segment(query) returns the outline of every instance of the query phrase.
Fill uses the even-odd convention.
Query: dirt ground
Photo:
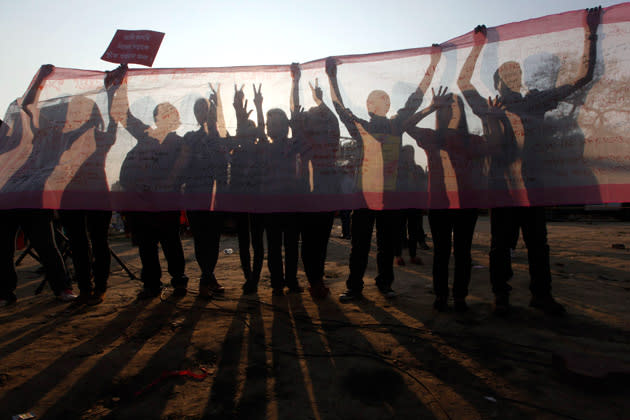
[[[308,293],[272,298],[266,263],[258,296],[241,297],[242,278],[235,235],[223,235],[221,249],[233,248],[233,254],[221,253],[216,274],[227,289],[225,296],[208,301],[196,298],[199,270],[194,258],[192,238],[183,238],[191,282],[188,295],[176,301],[167,290],[159,300],[138,302],[134,299],[142,284],[129,278],[113,260],[110,287],[105,302],[95,307],[75,307],[55,301],[48,287],[40,296],[32,294],[42,279],[37,262],[28,256],[19,267],[18,303],[0,310],[0,420],[29,411],[39,418],[98,418],[387,419],[557,419],[630,419],[630,350],[630,223],[608,220],[549,222],[554,295],[567,307],[568,315],[557,320],[529,307],[527,255],[521,240],[514,258],[513,313],[507,320],[493,316],[488,267],[489,225],[487,216],[479,218],[473,246],[474,267],[469,299],[471,311],[465,315],[432,311],[431,251],[419,251],[425,265],[396,266],[394,287],[401,295],[387,302],[375,288],[375,244],[366,275],[365,300],[341,305],[336,297],[344,290],[348,269],[349,241],[341,239],[338,219],[329,246],[325,277],[333,296],[323,301],[314,301]],[[113,235],[112,247],[137,276],[140,265],[136,250],[123,235]],[[184,370],[201,376],[173,376]],[[300,269],[300,282],[306,287],[306,279]]]

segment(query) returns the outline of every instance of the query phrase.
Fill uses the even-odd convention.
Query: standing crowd
[[[592,80],[595,63],[600,7],[586,11],[584,54],[576,81],[544,91],[530,91],[523,96],[520,64],[513,62],[501,64],[493,76],[498,97],[485,99],[478,92],[470,78],[487,39],[485,26],[475,27],[474,44],[457,80],[461,96],[440,87],[427,108],[420,109],[441,57],[441,47],[434,45],[430,64],[417,87],[394,116],[389,117],[390,99],[386,91],[374,90],[367,96],[368,121],[358,117],[344,104],[338,80],[336,59],[327,59],[326,68],[334,112],[322,100],[323,92],[317,81],[309,86],[316,106],[304,111],[299,102],[300,67],[291,65],[290,117],[278,107],[263,113],[262,86],[252,86],[256,121],[251,120],[243,87],[235,86],[233,105],[237,123],[235,136],[226,131],[219,87],[210,85],[210,97],[197,99],[193,110],[199,127],[181,136],[175,132],[180,125],[178,110],[168,102],[157,104],[153,113],[155,126],[148,126],[132,113],[127,95],[127,68],[125,64],[105,76],[110,124],[86,124],[71,131],[55,132],[50,116],[37,110],[38,95],[53,67],[44,65],[19,105],[26,118],[0,128],[0,153],[27,128],[42,147],[52,138],[62,136],[67,147],[86,130],[93,130],[98,147],[88,161],[102,165],[120,124],[138,141],[121,164],[120,184],[123,191],[143,191],[147,184],[168,191],[209,197],[204,210],[194,206],[185,212],[194,238],[195,257],[201,271],[199,296],[209,298],[224,291],[215,274],[221,233],[227,213],[209,210],[228,193],[263,194],[340,194],[345,192],[336,160],[340,150],[340,120],[360,148],[359,164],[368,165],[365,153],[378,142],[383,164],[378,174],[358,169],[356,184],[365,188],[379,182],[385,210],[373,210],[369,203],[353,210],[339,209],[343,224],[343,236],[351,241],[346,289],[338,298],[342,303],[361,299],[373,232],[376,227],[377,263],[376,287],[385,298],[394,298],[394,262],[403,265],[401,236],[408,230],[410,262],[423,264],[416,252],[418,244],[426,250],[421,215],[417,209],[391,210],[390,192],[411,191],[420,175],[414,173],[413,152],[401,143],[405,132],[427,153],[429,205],[428,218],[433,244],[432,269],[436,311],[447,311],[451,289],[455,311],[465,312],[471,273],[471,249],[478,209],[466,207],[466,192],[473,190],[479,167],[453,164],[461,208],[453,209],[445,185],[444,154],[453,162],[466,162],[482,154],[489,164],[491,191],[509,195],[516,159],[522,159],[523,172],[528,165],[523,156],[517,158],[513,144],[525,144],[544,135],[544,113]],[[109,276],[110,252],[107,235],[112,215],[111,211],[59,210],[60,221],[69,240],[79,295],[75,296],[55,239],[51,209],[17,209],[0,211],[0,303],[15,303],[17,279],[14,262],[16,232],[20,226],[45,266],[46,280],[59,300],[96,305],[104,300]],[[263,213],[253,205],[250,212],[236,214],[239,254],[244,277],[243,294],[256,294],[261,276],[266,234],[267,262],[274,296],[303,292],[297,276],[300,255],[313,299],[325,299],[330,293],[324,282],[324,267],[335,211]],[[566,311],[552,296],[545,213],[542,207],[499,207],[491,209],[490,281],[495,297],[495,314],[505,317],[510,311],[511,248],[522,231],[529,258],[531,305],[551,315],[561,315]],[[174,296],[185,296],[188,286],[181,240],[179,211],[125,211],[124,216],[139,248],[143,288],[137,299],[150,299],[161,295],[162,286],[158,244],[164,253]],[[464,100],[483,123],[483,137],[469,133],[464,107]],[[421,128],[416,125],[435,111],[436,128]],[[449,260],[454,251],[454,283],[449,290]],[[28,159],[15,176],[27,174],[32,164]],[[515,131],[513,119],[519,117],[522,127]],[[518,174],[527,189],[529,176]],[[156,161],[154,167],[142,164],[148,160]],[[29,121],[31,127],[21,127],[23,120]]]

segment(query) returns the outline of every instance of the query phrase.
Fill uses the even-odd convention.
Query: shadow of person
[[[217,369],[203,417],[220,418],[231,418],[235,416],[244,418],[259,419],[265,418],[269,398],[267,392],[267,384],[270,374],[266,359],[266,337],[260,302],[249,298],[241,297],[238,302],[234,315],[222,343]],[[240,397],[237,401],[237,394],[239,390],[239,381],[243,380],[240,373],[242,368],[242,362],[245,366],[245,376]],[[244,345],[247,349],[246,359],[241,362]]]
[[[593,80],[580,89],[560,100],[557,107],[546,112],[543,123],[546,136],[531,140],[527,149],[523,149],[523,160],[541,173],[541,178],[553,181],[535,188],[563,187],[569,178],[572,185],[588,187],[588,194],[583,193],[581,199],[586,203],[601,203],[601,196],[598,186],[598,181],[592,170],[587,164],[584,154],[586,137],[581,126],[581,110],[591,90],[603,73],[603,64],[595,66]],[[526,58],[523,63],[523,79],[529,91],[534,92],[547,91],[561,85],[557,84],[559,75],[568,73],[572,69],[562,69],[560,57],[547,53],[540,53]],[[562,200],[562,196],[555,199]]]
[[[41,69],[22,100],[21,106],[27,117],[28,125],[32,134],[32,149],[23,164],[15,171],[2,188],[1,192],[17,192],[26,193],[20,201],[20,206],[27,208],[42,208],[45,204],[44,193],[48,179],[57,168],[63,155],[73,144],[79,138],[98,123],[98,119],[91,118],[74,121],[70,121],[72,116],[68,114],[70,104],[63,102],[54,104],[40,103],[40,95],[47,78],[54,72],[54,67],[50,65],[44,65]]]
[[[424,95],[430,84],[441,56],[441,48],[436,45],[431,55],[431,61],[423,78],[416,89],[409,96],[404,107],[400,109],[391,118],[387,117],[391,104],[390,96],[384,90],[374,90],[369,93],[365,103],[370,119],[366,120],[359,118],[349,109],[344,106],[337,78],[337,61],[333,58],[327,58],[326,63],[326,68],[331,90],[331,95],[335,109],[341,121],[346,127],[352,138],[356,140],[362,148],[360,176],[359,183],[364,196],[366,207],[377,210],[388,208],[388,192],[395,192],[397,188],[398,169],[400,150],[402,146],[402,136],[404,132],[404,123],[421,105]]]
[[[104,129],[104,122],[97,105],[90,98],[74,97],[69,104],[69,109],[73,110],[77,120],[94,121],[90,135],[90,146],[94,145],[93,150],[82,163],[66,186],[61,199],[60,207],[65,209],[80,208],[88,201],[91,208],[106,210],[111,209],[111,203],[109,199],[109,185],[105,170],[105,165],[108,153],[116,141],[117,123],[110,113],[106,129]],[[109,111],[115,89],[111,88],[107,90],[108,101],[107,105]]]
[[[177,184],[178,176],[176,164],[180,156],[181,138],[175,131],[180,125],[179,113],[173,105],[167,102],[162,102],[155,107],[153,113],[155,127],[150,127],[137,118],[128,110],[127,115],[121,122],[137,141],[136,145],[128,152],[121,166],[120,183],[124,190],[130,192],[179,192],[181,186]],[[126,86],[120,89],[126,91]]]
[[[74,373],[84,360],[85,356],[99,353],[113,343],[124,333],[143,309],[145,305],[130,305],[122,310],[89,339],[73,347],[57,358],[48,366],[16,388],[7,393],[0,399],[3,409],[10,413],[26,412],[31,408],[66,378]],[[90,408],[94,402],[108,394],[115,374],[132,358],[152,334],[139,340],[127,340],[116,349],[103,356],[96,365],[78,380],[47,412],[37,414],[43,417],[78,417],[83,410]],[[141,329],[151,330],[156,334],[155,323],[168,318],[171,312],[166,311],[162,313],[166,318],[149,316]],[[119,356],[122,348],[134,347],[119,359],[114,359],[114,355]],[[29,343],[14,342],[16,349],[22,348]],[[48,324],[45,329],[48,334],[56,330]],[[44,334],[39,333],[38,337],[32,337],[33,340]],[[79,391],[81,397],[76,396]],[[95,381],[96,376],[99,380]]]

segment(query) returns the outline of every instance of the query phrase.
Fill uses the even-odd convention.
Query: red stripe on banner
[[[585,23],[585,10],[577,10],[501,25],[496,27],[488,28],[488,42],[503,41],[584,27]],[[290,72],[290,65],[286,64],[260,65],[225,67],[175,68],[163,68],[129,69],[129,75],[188,74],[216,72],[254,72],[258,71],[277,72]],[[431,53],[431,46],[416,48],[372,53],[335,56],[339,64],[348,63],[356,63],[379,60],[390,60]],[[630,1],[603,9],[602,14],[602,24],[607,24],[630,21]],[[50,80],[59,80],[90,77],[103,77],[104,72],[63,68],[55,68],[54,73],[50,76]],[[473,30],[460,36],[441,43],[445,52],[452,49],[469,47],[473,45]],[[323,68],[326,58],[319,58],[299,65],[303,69]]]
[[[145,211],[156,208],[160,211],[183,210],[204,210],[261,213],[286,212],[310,212],[333,211],[343,209],[371,208],[377,210],[386,209],[425,208],[486,208],[491,197],[494,204],[492,207],[578,205],[630,202],[630,185],[622,184],[605,184],[597,186],[562,187],[511,191],[510,195],[486,190],[470,191],[463,195],[450,191],[441,201],[437,201],[425,192],[356,193],[352,194],[271,194],[267,195],[221,194],[216,196],[216,206],[211,208],[211,194],[147,193],[122,192],[96,193],[49,191],[43,193],[25,192],[0,193],[0,209],[31,208],[59,209],[63,195],[63,208],[70,209],[133,211]]]

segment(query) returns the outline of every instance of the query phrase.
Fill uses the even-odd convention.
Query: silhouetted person
[[[153,114],[156,127],[150,127],[134,116],[130,111],[127,93],[127,81],[125,76],[116,96],[121,96],[124,109],[119,116],[121,123],[138,142],[129,152],[122,164],[120,175],[120,184],[125,192],[137,194],[141,198],[143,193],[171,193],[173,196],[180,192],[180,175],[177,161],[181,156],[182,138],[174,132],[180,125],[179,113],[174,106],[166,102],[156,105]],[[127,218],[137,242],[142,265],[141,276],[144,286],[137,298],[142,299],[154,298],[160,295],[162,287],[158,247],[159,242],[167,261],[175,296],[185,296],[188,279],[185,274],[185,263],[183,250],[179,233],[180,211],[151,211],[147,207],[146,211],[127,212]]]
[[[363,152],[359,183],[365,192],[380,193],[385,201],[388,192],[396,191],[398,181],[398,162],[405,122],[420,106],[425,92],[430,84],[442,51],[437,47],[431,57],[431,63],[417,89],[411,94],[403,108],[393,118],[386,118],[390,105],[389,96],[384,91],[376,90],[369,93],[366,104],[370,118],[369,122],[359,118],[344,106],[337,80],[337,65],[335,59],[329,58],[326,62],[326,71],[329,79],[332,99],[337,113],[351,135],[361,146]],[[346,283],[347,289],[340,297],[340,301],[345,302],[362,297],[363,278],[367,265],[373,229],[376,223],[377,249],[377,268],[378,274],[375,280],[379,291],[386,297],[390,298],[396,295],[391,286],[394,280],[393,265],[395,243],[399,232],[399,224],[396,211],[388,210],[374,210],[367,208],[354,210],[352,216],[352,234],[350,260],[350,273]],[[370,167],[369,161],[379,161],[379,155],[382,162],[382,168],[375,166]],[[386,202],[381,202],[382,206],[386,208]]]
[[[16,209],[0,211],[0,304],[9,304],[16,301],[17,275],[14,264],[14,256],[17,231],[21,227],[37,254],[45,270],[45,278],[59,301],[70,301],[76,298],[67,275],[65,265],[56,244],[52,223],[53,215],[52,210],[38,208]],[[40,203],[46,179],[54,169],[63,151],[45,150],[58,147],[66,117],[56,113],[50,114],[38,108],[39,96],[46,79],[54,70],[53,65],[44,65],[40,70],[24,97],[18,101],[21,115],[18,120],[26,119],[33,133],[33,149],[24,165],[16,172],[5,186],[10,191],[23,181],[26,189],[30,184]],[[1,133],[8,137],[0,138],[0,144],[5,144],[12,135],[25,133],[22,129],[14,130],[7,126]],[[75,132],[68,134],[72,137],[81,135]],[[31,173],[34,179],[32,185],[28,175]],[[80,130],[87,129],[85,124]],[[50,157],[51,161],[46,160]]]
[[[411,263],[419,265],[423,264],[422,260],[417,256],[417,246],[419,242],[424,242],[424,232],[421,227],[422,221],[422,210],[410,208],[399,210],[399,235],[395,245],[395,250],[394,252],[396,264],[401,265],[406,265],[402,253],[403,245],[407,246]],[[416,164],[414,156],[414,150],[412,146],[407,145],[402,147],[400,156],[399,171],[398,175],[399,179],[399,191],[407,191],[412,192],[424,189],[426,176],[422,168]]]
[[[247,103],[244,99],[243,91],[235,86],[234,105],[237,121],[237,128],[236,137],[232,139],[230,182],[230,191],[237,194],[260,194],[264,163],[263,158],[267,140],[264,131],[264,120],[261,107],[256,107],[260,110],[258,126],[248,118],[251,111],[247,111]],[[257,293],[264,259],[264,228],[265,218],[264,214],[241,212],[243,213],[235,213],[236,217],[240,260],[245,279],[242,289],[245,295]],[[261,85],[258,90],[253,86],[255,104],[262,101]],[[253,249],[253,257],[250,253],[250,241]]]
[[[92,197],[94,202],[101,202],[104,208],[108,208],[111,204],[105,202],[109,196],[109,186],[105,171],[105,162],[109,151],[116,140],[117,123],[111,113],[114,94],[121,82],[126,69],[122,66],[107,74],[105,80],[109,121],[106,131],[102,129],[103,120],[94,101],[84,99],[75,106],[81,107],[80,113],[87,119],[95,119],[99,122],[92,131],[95,146],[95,150],[83,163],[65,189],[61,202],[60,219],[69,240],[76,281],[80,290],[79,301],[93,305],[101,303],[105,297],[110,270],[111,256],[108,238],[112,210],[68,210],[76,207],[76,194],[81,194],[83,198]],[[72,109],[73,102],[69,105]]]
[[[323,94],[316,80],[315,86],[309,83],[312,95],[316,105],[307,111],[302,111],[299,104],[298,84],[301,75],[299,65],[293,63],[292,68],[293,90],[291,107],[295,122],[293,126],[294,133],[302,133],[301,163],[305,173],[310,166],[312,173],[312,194],[320,194],[322,199],[326,199],[324,194],[337,194],[341,192],[340,175],[337,170],[336,163],[340,145],[339,141],[340,137],[339,123],[335,115],[322,100]],[[316,299],[326,298],[330,292],[323,282],[328,243],[334,220],[334,210],[325,212],[304,212],[300,214],[300,228],[302,239],[301,255],[305,273],[310,284],[309,291],[312,297]]]
[[[222,293],[226,290],[219,284],[214,272],[219,257],[221,232],[224,223],[225,213],[220,211],[209,210],[215,191],[224,190],[227,183],[227,164],[225,139],[221,138],[218,128],[218,115],[222,115],[222,106],[219,93],[211,86],[212,92],[209,99],[199,98],[194,105],[194,114],[199,126],[199,130],[187,132],[183,138],[182,156],[181,165],[187,170],[181,180],[185,195],[202,195],[206,209],[186,211],[194,241],[195,257],[201,271],[201,276],[199,282],[199,296],[209,298],[215,293]]]
[[[557,107],[559,102],[591,81],[593,77],[596,57],[597,29],[600,21],[601,7],[586,10],[584,51],[579,74],[573,83],[542,91],[532,90],[523,96],[520,92],[522,88],[522,70],[517,62],[508,62],[501,65],[494,75],[494,83],[499,95],[495,100],[483,100],[469,80],[486,38],[485,26],[475,28],[475,45],[462,70],[458,85],[475,113],[482,119],[490,153],[495,152],[497,127],[503,131],[503,141],[509,144],[516,143],[518,138],[522,143],[521,164],[522,181],[525,188],[543,188],[536,172],[541,163],[537,153],[531,148],[542,138],[548,137],[544,130],[544,113]],[[495,299],[495,313],[503,316],[509,313],[509,293],[512,287],[507,283],[512,273],[511,267],[510,248],[514,240],[514,232],[521,229],[527,247],[530,273],[530,290],[533,296],[529,306],[539,308],[552,315],[561,315],[565,313],[564,307],[553,299],[551,292],[551,278],[545,212],[543,207],[503,207],[491,209],[491,229],[490,276]],[[506,124],[506,118],[510,121],[511,127]]]
[[[421,111],[408,121],[411,126],[407,131],[425,151],[428,157],[429,187],[430,200],[432,205],[428,215],[433,241],[433,282],[435,297],[434,308],[439,311],[446,311],[449,293],[448,282],[448,272],[450,256],[452,247],[455,260],[455,269],[453,285],[453,295],[456,311],[463,312],[468,309],[466,302],[471,275],[471,248],[477,217],[477,208],[468,208],[466,197],[482,187],[481,168],[472,164],[485,156],[482,139],[469,133],[465,113],[464,104],[459,96],[448,94],[440,88],[429,108]],[[445,184],[445,173],[441,151],[445,152],[454,171],[458,200],[454,203],[450,202]],[[436,111],[436,130],[414,127],[419,121],[434,110]],[[440,196],[438,204],[433,200],[434,187],[438,188]],[[448,200],[445,204],[442,199]]]
[[[289,128],[293,121],[289,120],[285,112],[277,108],[272,108],[267,113],[267,137],[271,140],[265,146],[265,154],[266,163],[265,178],[262,186],[263,192],[274,195],[295,194],[305,193],[307,189],[307,182],[303,168],[299,163],[298,157],[301,138],[300,134],[296,135],[295,125],[292,138],[288,138]],[[297,213],[291,212],[271,213],[265,215],[265,228],[267,236],[268,250],[268,266],[271,277],[271,283],[274,296],[280,296],[284,294],[284,286],[288,287],[290,293],[301,293],[304,289],[298,284],[297,277],[299,229],[299,217]],[[262,115],[262,94],[255,102],[258,115]],[[284,265],[283,267],[282,249],[284,248]],[[263,121],[259,121],[259,127],[263,126]]]
[[[21,105],[32,134],[32,149],[26,161],[12,175],[2,188],[1,192],[19,192],[23,195],[30,193],[27,198],[28,208],[44,208],[44,192],[47,180],[57,167],[63,154],[84,134],[98,123],[98,119],[92,118],[88,119],[77,128],[69,129],[68,118],[68,104],[64,103],[45,106],[39,102],[39,98],[47,79],[55,69],[53,65],[43,65],[24,98]],[[28,135],[25,131],[21,130],[24,135]]]

